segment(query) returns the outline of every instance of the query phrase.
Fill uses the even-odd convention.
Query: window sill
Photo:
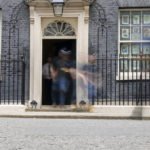
[[[139,73],[141,72],[137,72],[136,74],[136,72],[132,73],[133,72],[129,73],[128,72],[126,73],[118,73],[120,74],[116,76],[116,80],[119,81],[135,80],[149,80],[150,78],[150,72],[144,73],[146,72]]]

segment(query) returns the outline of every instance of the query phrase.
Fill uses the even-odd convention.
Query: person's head
[[[59,53],[59,57],[61,57],[63,59],[69,59],[71,54],[71,51],[66,49],[60,49]]]
[[[97,58],[96,54],[94,53],[92,54],[90,54],[88,58],[89,63],[95,63],[95,62]]]
[[[47,57],[47,62],[50,62],[48,63],[52,62],[52,57],[48,56],[50,57]]]

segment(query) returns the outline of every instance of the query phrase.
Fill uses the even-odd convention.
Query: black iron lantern
[[[53,8],[54,15],[58,17],[61,16],[62,16],[65,3],[64,4],[64,0],[49,0],[49,1],[51,4]]]

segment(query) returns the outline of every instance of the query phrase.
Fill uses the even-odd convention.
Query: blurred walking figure
[[[43,104],[52,104],[51,95],[52,80],[51,73],[50,72],[50,68],[52,64],[52,58],[51,57],[47,57],[47,63],[44,64],[42,69],[43,83]]]
[[[85,64],[82,69],[83,74],[84,76],[82,77],[83,81],[83,88],[84,86],[85,90],[88,90],[88,97],[90,104],[92,104],[93,106],[95,98],[97,98],[97,90],[98,86],[97,85],[97,81],[94,79],[97,79],[97,74],[98,76],[97,71],[96,58],[97,58],[95,54],[91,54],[90,56],[89,54],[88,60],[88,64]]]
[[[51,69],[51,73],[53,82],[52,87],[52,97],[53,103],[55,106],[58,102],[61,106],[65,105],[67,98],[67,97],[69,94],[69,92],[71,84],[71,76],[69,72],[69,68],[70,69],[74,67],[73,62],[70,58],[72,52],[71,51],[66,49],[67,48],[64,48],[60,50],[57,58],[54,59],[53,62]]]

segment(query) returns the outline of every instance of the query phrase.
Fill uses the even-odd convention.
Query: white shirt
[[[42,74],[44,79],[49,79],[50,80],[51,79],[50,70],[51,63],[46,63],[45,65],[44,63],[42,70]]]

